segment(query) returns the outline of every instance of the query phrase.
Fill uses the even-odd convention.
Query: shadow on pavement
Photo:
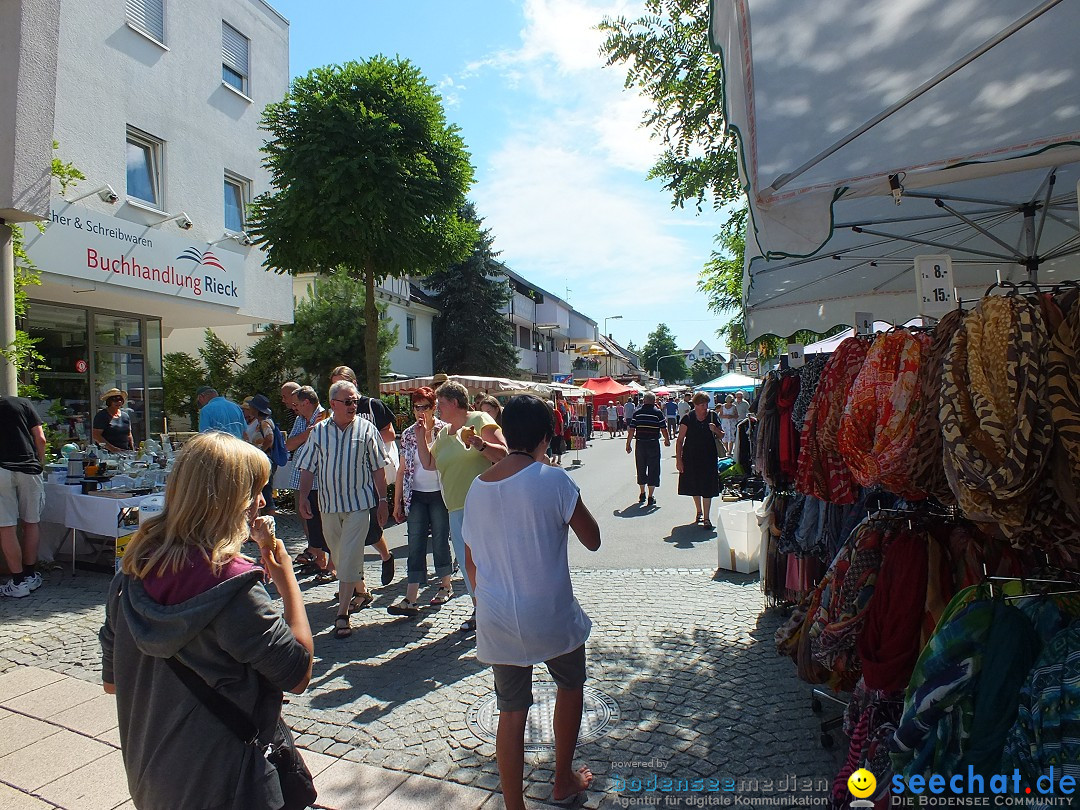
[[[663,538],[664,542],[673,544],[676,549],[692,549],[699,543],[711,541],[716,538],[715,529],[706,529],[698,524],[688,524],[673,527],[668,535]]]

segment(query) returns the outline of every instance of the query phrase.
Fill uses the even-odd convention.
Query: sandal
[[[320,569],[318,573],[314,576],[313,582],[319,585],[337,581],[337,574],[324,569]]]
[[[448,588],[440,587],[435,595],[430,600],[430,605],[441,605],[447,602],[452,597],[452,593]]]
[[[343,639],[349,637],[352,633],[352,629],[349,624],[349,618],[348,614],[340,614],[335,618],[334,627],[334,638],[339,639]]]
[[[475,632],[476,628],[476,616],[474,611],[471,617],[462,623],[459,628],[459,631],[464,633]]]
[[[314,558],[307,550],[301,552],[294,558],[293,563],[294,567],[300,567],[315,562]]]
[[[703,514],[699,513],[695,516],[694,523],[696,524],[701,522],[703,518]]]
[[[420,607],[418,602],[409,602],[405,597],[399,602],[391,605],[387,607],[387,612],[394,615],[414,617],[418,615],[420,611]]]
[[[368,607],[373,602],[374,596],[369,592],[361,594],[359,593],[354,594],[349,606],[349,612],[350,614]]]

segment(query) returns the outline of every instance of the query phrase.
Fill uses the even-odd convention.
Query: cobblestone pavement
[[[809,687],[797,680],[791,661],[777,657],[771,637],[783,618],[775,609],[766,612],[756,577],[697,569],[573,571],[574,591],[595,624],[588,646],[589,684],[618,703],[618,719],[603,736],[578,748],[578,760],[589,763],[598,779],[586,807],[615,806],[619,784],[614,776],[735,779],[744,795],[770,791],[764,780],[813,779],[816,788],[832,781],[841,760],[840,750],[819,747],[817,718],[809,710]],[[467,722],[470,709],[492,693],[491,673],[474,658],[474,640],[456,630],[472,609],[461,593],[443,607],[426,609],[416,620],[391,616],[384,609],[405,591],[401,580],[379,590],[373,606],[353,616],[354,635],[344,640],[332,639],[336,584],[314,587],[302,580],[318,656],[308,693],[291,697],[284,714],[307,749],[397,771],[422,774],[491,790],[498,786],[493,744],[476,737]],[[97,683],[101,677],[97,631],[103,619],[106,575],[81,572],[47,574],[45,585],[28,600],[0,599],[0,672],[18,664],[31,664]],[[553,753],[527,754],[528,796],[538,800],[549,796]],[[296,525],[281,519],[279,533],[298,552]],[[369,582],[378,582],[378,562],[369,562]],[[535,679],[548,679],[540,666]]]

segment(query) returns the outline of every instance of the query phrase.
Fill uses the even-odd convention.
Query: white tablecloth
[[[74,529],[97,535],[115,538],[129,532],[129,528],[119,528],[119,519],[123,510],[138,507],[146,495],[123,498],[113,498],[82,494],[79,487],[63,484],[45,483],[46,502],[41,522],[63,525],[68,530]]]

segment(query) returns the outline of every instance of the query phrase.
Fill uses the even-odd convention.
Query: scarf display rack
[[[868,766],[878,777],[879,801],[888,802],[889,774],[953,773],[971,763],[986,774],[1011,762],[1034,781],[1056,760],[1045,743],[1066,728],[1044,729],[1050,715],[1080,738],[1080,699],[1072,684],[1043,688],[1060,673],[1080,667],[1080,335],[1080,282],[1047,285],[1002,281],[970,310],[955,309],[932,325],[850,337],[812,369],[790,369],[768,375],[755,405],[754,468],[766,479],[769,538],[762,584],[770,603],[791,612],[777,634],[777,650],[793,658],[801,678],[813,684],[810,709],[841,708],[844,715],[821,723],[821,744],[831,744],[831,732],[842,725],[849,738],[848,756],[838,776],[832,806],[847,807],[846,775]],[[955,708],[933,702],[934,689],[958,695]],[[949,679],[957,672],[969,673],[954,684]],[[973,649],[971,638],[991,641]]]

